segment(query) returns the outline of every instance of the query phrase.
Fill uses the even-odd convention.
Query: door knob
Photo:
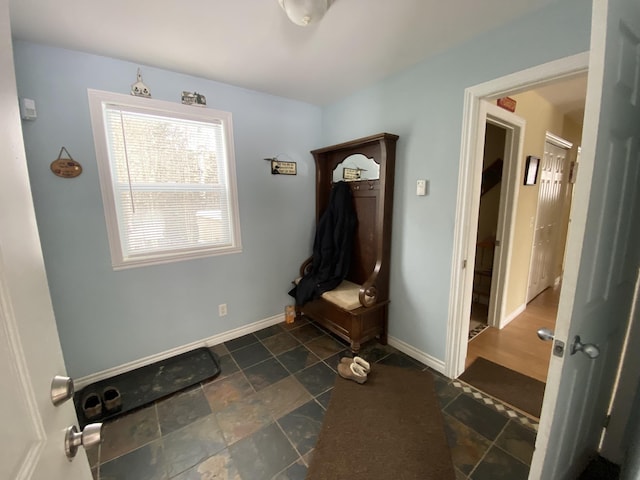
[[[54,406],[57,406],[63,403],[74,395],[75,392],[73,379],[65,376],[57,375],[53,377],[51,384],[51,400]]]
[[[547,328],[541,328],[537,330],[537,335],[541,340],[546,341],[552,341],[554,338],[554,332]]]
[[[552,351],[554,355],[561,358],[563,356],[565,344],[559,340],[555,340],[555,336],[554,332],[547,328],[541,328],[537,330],[537,335],[541,340],[546,341],[554,341],[553,347]]]
[[[71,461],[75,456],[79,447],[82,446],[86,448],[93,446],[101,441],[101,435],[102,423],[87,424],[81,432],[79,432],[75,425],[67,428],[65,436],[65,451],[67,458]]]
[[[575,336],[574,340],[571,346],[570,353],[572,355],[579,351],[583,352],[587,356],[592,359],[594,359],[598,357],[600,353],[599,349],[596,345],[588,343],[584,343],[584,345],[581,341],[580,336]]]

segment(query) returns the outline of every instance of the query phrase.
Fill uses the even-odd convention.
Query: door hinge
[[[462,269],[466,269],[467,265],[467,260],[465,260],[467,259],[463,260]]]
[[[611,415],[607,415],[605,418],[603,425],[604,430],[605,429],[608,428],[611,419]]]

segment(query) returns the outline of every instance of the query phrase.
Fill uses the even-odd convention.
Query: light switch
[[[22,98],[20,102],[21,114],[21,118],[25,120],[35,120],[37,117],[35,102],[34,100],[26,98]]]
[[[419,196],[425,196],[427,188],[426,187],[427,181],[423,179],[419,179],[418,181],[417,179],[417,187],[416,194]]]

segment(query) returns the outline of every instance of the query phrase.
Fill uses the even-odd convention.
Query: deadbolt
[[[57,406],[63,403],[67,400],[73,397],[74,393],[74,384],[73,380],[69,377],[57,375],[53,377],[51,384],[51,393],[50,391],[51,400],[54,406]]]
[[[581,341],[580,336],[575,336],[574,341],[571,346],[570,354],[573,355],[579,351],[583,352],[587,356],[592,359],[598,358],[600,352],[599,348],[595,344],[585,343],[583,344]]]

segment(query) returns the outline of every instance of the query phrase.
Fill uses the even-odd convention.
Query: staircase
[[[490,300],[491,286],[493,264],[496,241],[495,237],[489,237],[477,242],[474,272],[473,291],[473,301],[477,311],[487,312]],[[499,158],[484,169],[482,174],[481,197],[501,183],[503,167],[503,160]]]

